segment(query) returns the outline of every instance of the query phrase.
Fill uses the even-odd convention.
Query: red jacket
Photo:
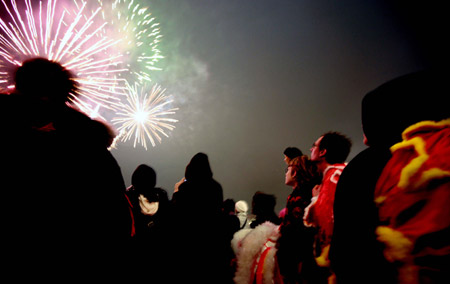
[[[432,283],[439,278],[450,280],[448,261],[450,257],[450,136],[450,119],[439,122],[422,121],[407,128],[402,135],[403,141],[391,147],[392,157],[384,169],[377,183],[375,191],[375,201],[378,205],[381,225],[377,229],[378,240],[386,245],[384,254],[388,261],[401,263],[399,271],[399,283],[408,283],[411,279]]]
[[[318,196],[314,198],[309,206],[305,210],[305,215],[304,219],[305,225],[316,227],[318,231],[316,235],[316,256],[318,257],[323,256],[319,259],[316,259],[320,266],[329,266],[328,255],[328,247],[330,244],[333,231],[334,216],[333,209],[336,186],[340,176],[346,164],[342,163],[338,164],[334,164],[326,168],[323,174],[322,182],[320,185],[320,192]]]

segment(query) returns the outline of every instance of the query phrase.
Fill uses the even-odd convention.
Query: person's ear
[[[292,178],[294,178],[295,179],[297,174],[297,170],[295,170],[292,166],[291,169],[291,174]]]
[[[321,149],[323,150],[319,150],[319,157],[324,157],[326,153],[326,149]]]

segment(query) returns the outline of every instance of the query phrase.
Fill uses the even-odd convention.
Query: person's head
[[[247,202],[243,200],[240,200],[235,203],[235,212],[238,213],[247,213],[248,211],[248,206]]]
[[[309,159],[307,155],[302,155],[291,160],[286,170],[285,179],[285,184],[294,187],[299,187],[303,184],[320,183],[321,179],[321,175],[315,163]]]
[[[235,211],[235,201],[233,199],[229,198],[223,201],[223,205],[222,210],[223,212],[228,214],[236,212]]]
[[[351,139],[341,133],[331,131],[327,132],[318,138],[313,144],[310,150],[311,152],[311,160],[317,162],[325,162],[328,164],[344,163],[347,158],[349,154],[351,149],[352,143]]]
[[[409,126],[415,123],[426,120],[439,121],[450,117],[450,109],[444,101],[449,92],[449,84],[444,72],[440,72],[433,70],[415,72],[401,76],[386,82],[365,95],[362,101],[361,110],[362,126],[364,135],[367,141],[365,143],[369,146],[376,146],[389,147],[402,140],[401,133]]]
[[[274,195],[268,194],[258,191],[253,195],[252,202],[252,213],[258,216],[259,215],[268,215],[274,212],[275,207],[276,203],[276,198]]]
[[[212,178],[213,174],[210,166],[208,156],[205,154],[200,152],[193,156],[193,157],[187,166],[185,172],[185,177],[187,181],[192,181]]]
[[[134,171],[131,178],[131,182],[134,188],[139,192],[143,192],[149,189],[153,189],[155,187],[156,183],[156,173],[153,168],[145,164],[140,164]]]
[[[35,58],[24,61],[22,65],[16,69],[14,78],[15,82],[15,88],[17,93],[30,97],[55,104],[60,104],[68,102],[71,94],[75,95],[78,88],[77,83],[73,74],[57,62],[42,58]]]
[[[296,157],[302,156],[303,154],[301,150],[296,147],[288,147],[284,150],[283,155],[284,153],[284,162],[285,160],[286,164],[289,164],[290,160],[291,160]]]

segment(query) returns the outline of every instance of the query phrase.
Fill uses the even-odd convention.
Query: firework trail
[[[121,41],[118,46],[122,50],[126,50],[122,53],[124,58],[121,65],[129,71],[120,74],[128,81],[131,82],[147,83],[151,81],[151,72],[161,70],[156,64],[163,58],[160,50],[158,48],[158,44],[161,40],[160,25],[155,19],[149,11],[149,8],[134,0],[121,0],[107,1],[97,0],[102,9],[102,18],[110,24],[102,28],[102,31],[106,36],[114,38],[120,35]]]
[[[112,123],[121,125],[118,128],[119,134],[117,138],[124,142],[131,139],[134,135],[134,148],[138,142],[147,150],[147,137],[154,148],[155,144],[155,138],[160,144],[162,140],[161,134],[168,137],[166,130],[174,130],[175,126],[172,124],[178,121],[172,118],[167,117],[167,115],[173,115],[178,108],[170,108],[170,104],[174,101],[170,97],[165,95],[165,89],[162,89],[160,85],[155,84],[149,93],[136,84],[134,86],[128,85],[129,90],[126,104],[122,103],[120,111],[117,112],[117,117],[113,118]]]
[[[120,41],[104,37],[100,31],[108,24],[102,20],[100,7],[89,11],[86,7],[86,2],[61,2],[49,0],[45,2],[26,0],[22,2],[2,0],[0,23],[0,89],[9,89],[13,87],[12,76],[13,70],[25,60],[34,57],[43,57],[60,63],[67,69],[74,73],[80,86],[78,97],[72,94],[72,102],[85,112],[89,113],[98,106],[109,109],[114,109],[125,89],[124,84],[118,75],[126,70],[118,66],[122,59],[120,52],[112,52],[113,48]]]

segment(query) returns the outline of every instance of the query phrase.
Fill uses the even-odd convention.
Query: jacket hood
[[[187,165],[185,173],[186,180],[191,181],[196,181],[207,180],[211,179],[213,175],[209,162],[208,157],[206,154],[202,153],[197,153],[191,160],[189,164]]]
[[[444,103],[444,99],[448,94],[449,89],[443,74],[435,70],[425,70],[401,76],[385,83],[365,95],[362,101],[362,123],[363,131],[367,139],[370,146],[390,146],[401,141],[401,133],[409,126],[417,122],[425,120],[430,120],[439,121],[449,117],[450,108]]]

